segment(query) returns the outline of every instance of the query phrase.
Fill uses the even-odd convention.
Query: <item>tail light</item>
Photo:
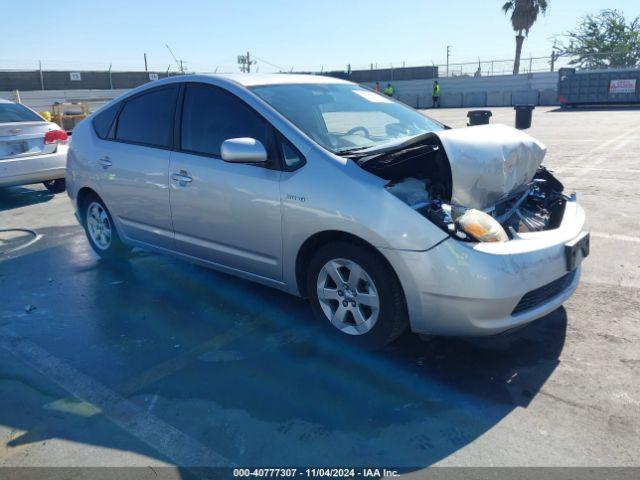
[[[45,144],[65,144],[68,140],[68,134],[64,130],[60,130],[56,129],[57,130],[51,130],[45,133],[44,140]]]

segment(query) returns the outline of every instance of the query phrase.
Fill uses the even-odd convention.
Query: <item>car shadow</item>
[[[511,335],[476,339],[435,337],[425,341],[408,332],[382,351],[366,352],[337,341],[331,330],[315,321],[304,301],[275,290],[163,256],[141,253],[119,267],[102,262],[90,251],[79,227],[44,229],[41,241],[0,261],[4,275],[0,277],[0,287],[8,293],[2,325],[144,409],[236,465],[282,465],[381,465],[412,469],[427,467],[465,447],[495,426],[517,407],[526,408],[558,365],[566,336],[567,316],[563,307]],[[139,453],[181,466],[179,449],[158,452],[138,437],[129,436],[99,414],[85,416],[50,408],[70,396],[63,385],[50,384],[25,366],[3,363],[0,387],[0,424],[25,432],[9,441],[8,447],[17,449],[53,438]],[[25,314],[24,304],[31,301],[37,309]],[[18,403],[14,382],[24,386]]]
[[[585,105],[583,106],[579,105],[567,107],[559,107],[548,111],[545,113],[555,113],[578,112],[587,112],[610,111],[633,111],[640,110],[640,105]]]
[[[33,186],[25,187],[19,186],[17,187],[0,187],[0,212],[37,204],[47,202],[54,198],[55,195],[42,187],[42,189]]]

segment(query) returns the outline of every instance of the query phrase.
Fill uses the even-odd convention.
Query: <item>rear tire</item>
[[[403,292],[395,273],[377,254],[368,248],[355,244],[341,241],[322,246],[311,259],[307,272],[306,288],[315,317],[343,340],[351,344],[369,349],[381,348],[401,335],[408,325],[408,317]]]
[[[64,192],[66,188],[66,183],[64,178],[62,179],[58,179],[45,181],[43,184],[47,189],[51,193],[55,194]]]
[[[89,243],[94,251],[105,260],[113,262],[120,262],[128,259],[131,253],[131,249],[122,242],[117,232],[110,213],[102,200],[96,195],[89,195],[82,203],[80,207],[83,224]]]

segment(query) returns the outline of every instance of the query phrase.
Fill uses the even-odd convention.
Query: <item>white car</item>
[[[53,193],[63,192],[65,188],[65,172],[68,147],[68,134],[56,124],[47,121],[35,112],[23,105],[6,100],[0,98],[0,187],[43,183],[47,189]]]

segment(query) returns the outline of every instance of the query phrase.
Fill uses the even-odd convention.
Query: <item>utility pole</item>
[[[449,45],[447,45],[446,52],[446,77],[450,76],[449,75],[449,68],[450,50],[451,46]]]
[[[239,55],[237,58],[237,62],[242,73],[251,73],[251,65],[255,65],[257,62],[251,59],[250,52],[247,52],[246,55]]]
[[[148,72],[147,55],[148,54],[144,53],[144,58],[145,72]]]
[[[550,63],[550,72],[554,72],[555,65],[555,61],[556,61],[558,56],[557,49],[557,45],[555,39],[554,42],[552,49]]]
[[[40,78],[41,90],[43,91],[45,90],[44,85],[43,73],[42,68],[42,63],[39,59],[39,74]]]

